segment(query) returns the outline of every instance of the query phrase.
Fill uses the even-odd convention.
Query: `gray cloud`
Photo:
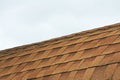
[[[36,42],[52,38],[81,31],[90,29],[98,27],[109,24],[116,23],[120,21],[120,15],[119,17],[120,11],[120,4],[119,6],[120,1],[118,0],[0,0],[0,38],[1,36],[0,43],[0,49],[3,49],[13,47],[20,45]]]

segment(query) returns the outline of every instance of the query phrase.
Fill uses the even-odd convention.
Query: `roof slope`
[[[58,38],[45,41],[28,45],[26,45],[10,49],[0,51],[0,80],[120,80],[120,24],[115,24],[95,29],[86,31],[65,36]]]

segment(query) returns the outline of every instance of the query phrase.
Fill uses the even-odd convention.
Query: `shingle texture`
[[[120,24],[118,23],[119,24],[110,25],[95,29],[73,34],[66,36],[45,41],[32,44],[28,45],[21,46],[10,49],[0,51],[0,80],[120,80]]]

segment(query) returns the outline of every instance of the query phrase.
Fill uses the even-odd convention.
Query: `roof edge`
[[[65,39],[70,38],[76,35],[81,35],[81,36],[85,34],[93,32],[97,30],[101,30],[113,27],[114,26],[120,26],[120,23],[115,23],[117,24],[108,25],[101,27],[88,30],[80,32],[67,35],[55,38],[54,38],[47,40],[39,42],[28,44],[24,45],[11,48],[3,50],[0,50],[0,56],[5,56],[3,55],[10,53],[8,54],[15,53],[24,49],[25,50],[29,47],[37,45],[37,46],[41,47],[48,43],[61,40],[61,39]]]

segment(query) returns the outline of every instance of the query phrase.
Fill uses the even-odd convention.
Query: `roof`
[[[57,38],[45,41],[17,47],[0,51],[0,80],[120,80],[120,23],[116,24],[115,24],[102,27],[95,29],[85,31]]]

